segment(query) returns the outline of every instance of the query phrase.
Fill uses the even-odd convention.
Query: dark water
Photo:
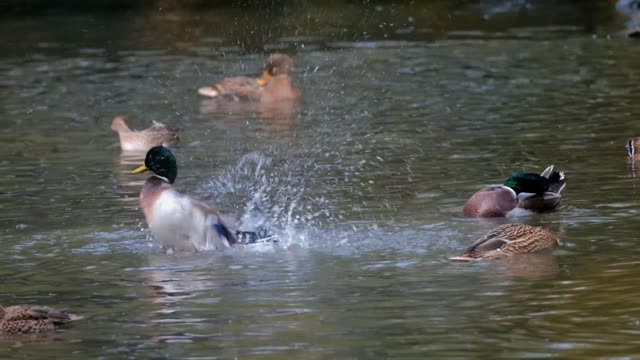
[[[640,44],[619,35],[626,21],[606,2],[498,1],[441,2],[400,6],[389,3],[276,3],[271,7],[110,11],[105,13],[57,11],[0,20],[1,143],[0,212],[1,304],[36,303],[67,307],[85,317],[71,328],[44,338],[9,340],[0,343],[0,358],[7,358],[394,358],[574,358],[603,357],[634,358],[640,356],[640,312],[638,214],[640,183],[625,156],[624,140],[640,133],[638,96]],[[177,188],[225,209],[245,228],[264,223],[278,235],[279,243],[213,253],[167,256],[152,244],[136,199],[145,177],[128,174],[139,162],[120,156],[116,135],[109,128],[112,117],[125,113],[137,129],[157,120],[182,128]],[[525,262],[450,264],[447,258],[500,222],[463,219],[459,211],[469,195],[484,185],[502,182],[512,171],[541,171],[551,163],[566,171],[569,180],[561,208],[553,213],[510,220],[549,227],[563,243],[553,256],[535,257]],[[268,53],[283,51],[295,56],[297,81],[305,96],[297,108],[271,109],[224,107],[197,97],[196,88],[232,74],[257,75]]]

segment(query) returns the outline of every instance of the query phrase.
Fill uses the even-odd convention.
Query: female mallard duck
[[[559,244],[557,237],[549,231],[541,227],[532,226],[524,224],[504,224],[492,230],[476,241],[460,255],[455,257],[450,258],[450,260],[461,261],[468,261],[484,259],[494,259],[521,254],[527,254],[545,250],[554,250]]]
[[[294,100],[300,97],[301,93],[292,81],[293,67],[293,61],[289,56],[282,54],[273,54],[268,58],[263,75],[260,79],[254,79],[246,77],[239,77],[225,78],[219,83],[212,86],[206,86],[198,89],[198,93],[204,96],[215,98],[222,98],[237,101],[241,100],[246,101],[258,101],[262,103],[267,103],[284,100]]]
[[[554,209],[559,205],[561,197],[560,193],[566,185],[566,180],[563,172],[552,171],[555,166],[551,165],[545,169],[541,175],[533,173],[517,173],[508,178],[503,185],[493,186],[478,191],[467,201],[463,208],[463,215],[471,217],[504,217],[511,211],[518,207],[536,211],[546,211]]]
[[[59,327],[72,321],[73,317],[66,309],[62,310],[56,310],[45,306],[23,305],[5,307],[0,306],[0,334],[21,334],[49,332],[53,331]]]
[[[175,181],[177,174],[177,164],[173,153],[168,149],[162,146],[157,146],[152,148],[147,152],[144,164],[133,171],[133,173],[140,173],[150,170],[155,174],[146,180],[140,195],[140,206],[156,241],[158,241],[167,252],[180,251],[199,251],[215,249],[222,250],[230,247],[238,243],[236,236],[226,226],[216,210],[201,202],[174,190],[171,185]]]
[[[160,145],[169,146],[173,146],[178,144],[179,140],[178,130],[169,127],[159,122],[153,121],[153,126],[141,131],[134,131],[129,128],[124,117],[118,116],[113,119],[111,129],[118,133],[122,151],[127,152],[147,152],[151,147]]]

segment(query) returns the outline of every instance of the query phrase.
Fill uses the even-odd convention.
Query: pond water
[[[619,35],[626,21],[606,2],[501,1],[435,2],[420,4],[314,2],[261,6],[103,11],[60,11],[5,17],[0,22],[0,125],[0,168],[1,304],[31,303],[67,307],[85,318],[51,336],[0,341],[1,359],[171,358],[455,358],[640,357],[640,238],[640,179],[626,157],[625,139],[640,134],[638,93],[640,44]],[[135,128],[146,128],[153,119],[182,128],[182,143],[175,151],[180,169],[175,187],[226,210],[246,229],[265,224],[280,241],[215,253],[165,255],[152,241],[136,199],[146,176],[129,174],[141,160],[122,157],[109,123],[115,115],[127,115]],[[459,212],[466,199],[480,187],[501,182],[514,171],[541,172],[550,163],[565,171],[568,179],[561,207],[553,213],[498,220],[464,219]],[[230,75],[258,75],[269,52],[294,54],[296,81],[305,95],[297,107],[250,109],[213,103],[198,96],[195,89]],[[554,255],[518,262],[455,264],[447,260],[487,230],[507,220],[546,226],[563,242]]]

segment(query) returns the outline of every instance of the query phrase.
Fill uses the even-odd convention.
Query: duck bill
[[[257,85],[263,87],[267,84],[272,76],[268,71],[264,71],[262,78],[258,79],[257,81]]]
[[[149,170],[144,164],[140,166],[131,172],[133,173],[131,174],[137,174],[145,172]]]

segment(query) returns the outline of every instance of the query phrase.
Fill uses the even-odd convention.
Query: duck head
[[[508,187],[514,190],[518,195],[522,192],[538,194],[542,194],[549,189],[550,180],[547,178],[535,173],[516,173],[506,180],[503,185]]]
[[[266,86],[271,78],[275,76],[282,75],[290,76],[293,71],[293,60],[289,56],[282,54],[273,54],[268,58],[263,75],[257,82],[258,85],[262,87]]]
[[[150,170],[157,176],[171,184],[174,182],[177,176],[177,163],[174,155],[169,149],[163,146],[156,146],[149,150],[146,155],[144,164],[132,171],[133,174],[143,173]]]

